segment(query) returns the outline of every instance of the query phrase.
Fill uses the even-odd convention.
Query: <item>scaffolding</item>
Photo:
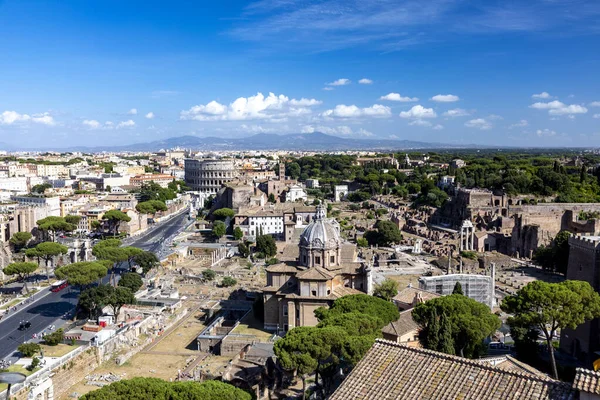
[[[460,282],[462,289],[464,295],[490,307],[490,310],[494,305],[494,286],[492,276],[468,274],[450,274],[448,275],[425,277],[419,278],[419,288],[431,292],[436,293],[443,296],[452,294],[454,288],[456,283]]]

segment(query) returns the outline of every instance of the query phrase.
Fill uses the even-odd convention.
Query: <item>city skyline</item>
[[[600,146],[600,99],[597,75],[600,62],[593,49],[598,48],[600,5],[592,1],[538,0],[523,4],[500,2],[436,0],[424,5],[414,1],[359,2],[271,0],[195,6],[185,2],[172,2],[167,9],[158,2],[105,2],[101,5],[50,1],[43,2],[0,0],[0,44],[5,52],[0,67],[0,143],[32,148],[42,143],[58,147],[131,144],[187,135],[237,138],[259,133],[289,134],[319,132],[347,138],[396,139],[439,143],[549,147]]]

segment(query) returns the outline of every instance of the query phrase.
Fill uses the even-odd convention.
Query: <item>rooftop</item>
[[[576,391],[568,384],[545,377],[540,377],[527,373],[517,372],[494,367],[477,360],[472,360],[420,348],[415,348],[379,339],[330,398],[332,400],[371,399],[468,399],[491,400],[552,399],[576,399]]]

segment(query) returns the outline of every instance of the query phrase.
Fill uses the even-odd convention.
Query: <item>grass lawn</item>
[[[76,349],[80,345],[59,344],[56,346],[49,346],[44,344],[40,344],[40,346],[43,351],[45,357],[61,357],[67,354]]]
[[[23,299],[14,299],[16,300],[12,300],[12,301],[1,306],[0,309],[6,309],[11,307],[19,303]]]
[[[34,372],[40,369],[39,367],[34,370],[35,371],[30,371],[25,368],[21,365],[12,365],[5,371],[12,372],[18,372],[23,374],[27,376],[31,375]],[[0,384],[0,392],[1,392],[7,389],[7,384]]]
[[[259,340],[264,342],[268,341],[272,334],[263,330],[263,323],[254,317],[252,311],[241,320],[239,325],[231,332],[234,334],[241,334],[252,335],[256,336]]]

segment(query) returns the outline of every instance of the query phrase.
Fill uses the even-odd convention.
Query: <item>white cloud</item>
[[[408,111],[404,111],[399,114],[400,118],[411,119],[437,118],[436,112],[431,108],[426,108],[421,105],[415,105]]]
[[[432,123],[426,120],[420,119],[415,119],[408,124],[412,126],[416,126],[431,127],[432,125]]]
[[[381,97],[380,96],[380,100],[385,100],[401,102],[415,102],[419,100],[419,99],[415,97],[411,98],[412,97],[404,97],[402,96],[398,93],[393,93],[393,92]]]
[[[56,124],[52,116],[48,112],[37,114],[30,115],[26,114],[21,114],[15,111],[5,111],[0,114],[0,124],[5,125],[11,125],[16,123],[31,122],[52,126]]]
[[[440,130],[444,129],[444,126],[440,124],[438,124],[434,126],[433,129],[436,130]]]
[[[148,112],[145,116],[146,119],[153,119],[155,116],[156,115],[152,112]]]
[[[367,84],[371,84],[374,82],[370,79],[366,78],[363,78],[358,81],[359,84],[364,84],[369,85]]]
[[[340,118],[354,118],[366,116],[379,117],[389,117],[391,114],[391,110],[389,107],[377,104],[372,105],[374,106],[364,108],[360,108],[355,105],[343,105],[338,105],[333,109],[329,109],[322,113],[322,117],[331,118],[335,117]]]
[[[596,114],[595,115],[594,113],[593,118],[600,119],[600,113]]]
[[[529,106],[530,108],[539,109],[556,109],[565,107],[565,104],[557,100],[555,100],[547,103],[541,102],[537,102]]]
[[[455,102],[461,100],[458,96],[450,94],[442,95],[443,94],[439,94],[434,96],[429,100],[437,102],[443,102],[445,103],[450,102]]]
[[[334,89],[334,88],[326,86],[327,87],[325,87],[321,90],[329,91],[333,91]]]
[[[556,132],[552,130],[548,129],[542,129],[544,130],[539,129],[536,131],[536,135],[539,137],[544,137],[544,136],[548,137],[555,136],[556,134]]]
[[[527,120],[526,120],[523,119],[518,122],[514,124],[510,125],[509,129],[511,129],[519,127],[527,127],[529,124]]]
[[[137,115],[138,111],[136,108],[134,108],[130,109],[127,113],[129,115]]]
[[[492,128],[492,124],[488,121],[487,120],[482,118],[477,118],[479,119],[473,119],[469,121],[468,120],[465,124],[466,127],[478,129],[483,130],[488,130]]]
[[[290,99],[284,95],[277,95],[270,93],[266,97],[260,92],[254,96],[237,98],[228,106],[213,100],[205,105],[197,105],[192,107],[188,110],[181,111],[180,116],[180,120],[216,121],[237,120],[267,119],[277,123],[283,121],[288,117],[296,117],[309,114],[312,112],[308,107],[322,104],[320,100],[303,98],[299,99]]]
[[[544,92],[537,94],[533,94],[531,97],[535,99],[549,99],[553,97],[549,93],[544,91]]]
[[[578,105],[569,105],[564,107],[556,109],[550,109],[549,112],[550,115],[566,115],[573,116],[573,114],[584,114],[588,112],[588,108]]]
[[[348,79],[344,78],[341,78],[329,83],[326,84],[329,86],[343,86],[348,85],[352,82]]]
[[[310,133],[319,132],[327,134],[335,135],[350,136],[373,136],[373,133],[369,131],[362,128],[355,131],[350,127],[346,125],[336,126],[335,127],[319,125],[315,126],[311,125],[306,125],[301,128],[301,133]]]
[[[130,120],[119,122],[117,126],[117,129],[124,128],[128,128],[132,127],[136,125],[134,121],[130,119]]]
[[[33,114],[32,117],[32,121],[36,123],[39,123],[51,126],[55,125],[55,122],[52,116],[47,112],[39,114]]]
[[[591,107],[600,107],[600,101],[595,101],[593,102],[592,102],[588,105]]]
[[[289,103],[293,106],[300,106],[305,107],[310,106],[314,106],[322,104],[322,101],[314,99],[310,99],[302,98],[298,100],[296,99],[291,99]]]
[[[562,115],[585,114],[589,110],[585,107],[580,105],[567,105],[557,100],[545,103],[541,102],[536,102],[528,107],[541,110],[548,110],[550,115]]]
[[[452,109],[447,111],[443,113],[443,116],[450,117],[458,117],[469,116],[470,114],[468,111],[460,108],[455,108],[457,109]]]
[[[90,128],[91,129],[97,129],[101,127],[101,123],[96,120],[85,120],[81,123],[84,125]]]

